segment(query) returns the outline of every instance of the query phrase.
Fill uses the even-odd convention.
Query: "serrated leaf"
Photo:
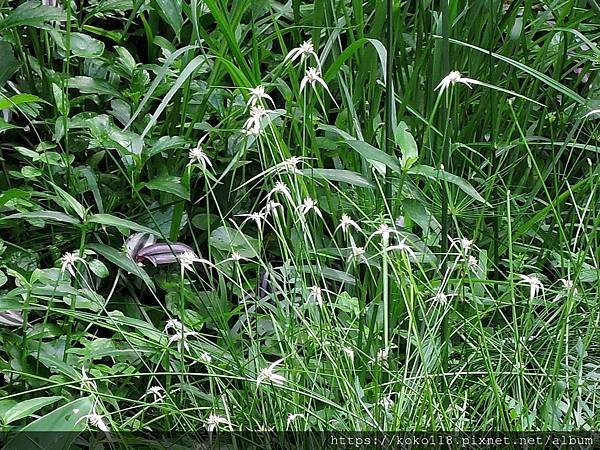
[[[76,89],[85,94],[96,94],[107,95],[119,98],[121,97],[121,93],[105,80],[100,80],[85,76],[76,76],[68,79],[68,87]]]
[[[338,169],[332,169],[314,168],[312,169],[301,169],[300,172],[302,175],[317,179],[325,179],[331,181],[341,182],[356,186],[362,187],[373,188],[373,186],[371,182],[361,175],[353,171]]]
[[[163,136],[157,140],[147,152],[145,152],[145,156],[149,158],[156,154],[166,150],[173,149],[180,149],[184,148],[185,144],[185,139],[180,136]]]

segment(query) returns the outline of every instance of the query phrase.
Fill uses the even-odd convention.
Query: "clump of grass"
[[[5,55],[0,71],[2,154],[0,277],[0,365],[6,382],[0,388],[2,426],[42,429],[60,416],[75,430],[98,429],[106,439],[130,430],[433,430],[590,430],[596,425],[598,286],[598,132],[593,100],[597,90],[595,38],[599,27],[589,9],[570,5],[559,17],[550,2],[539,2],[534,14],[524,2],[480,2],[462,10],[444,2],[440,11],[424,4],[295,2],[289,11],[276,3],[235,3],[227,10],[217,1],[193,2],[167,9],[156,3],[68,5],[31,2],[0,6],[0,49]]]

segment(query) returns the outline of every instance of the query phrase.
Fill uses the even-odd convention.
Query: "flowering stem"
[[[442,182],[441,199],[441,250],[442,262],[441,269],[442,273],[446,273],[446,257],[448,253],[448,196],[445,182]],[[443,46],[442,51],[442,59],[443,73],[447,75],[450,71],[449,62],[449,32],[448,28],[449,20],[448,0],[443,0],[441,3]],[[447,373],[449,352],[449,329],[446,314],[442,321],[441,327],[442,337],[441,360],[443,373]],[[442,153],[442,162],[444,170],[448,170],[449,166],[449,145],[448,126],[449,116],[448,112],[449,106],[448,101],[443,106],[445,125],[444,129]],[[447,391],[448,386],[447,381],[444,376],[443,381],[443,388]]]
[[[66,362],[67,358],[67,354],[70,347],[70,343],[75,315],[76,305],[77,300],[76,295],[71,295],[70,312],[71,312],[67,328],[67,333],[66,337],[64,350],[63,355],[63,361]],[[85,226],[82,230],[80,241],[80,245],[78,253],[79,256],[82,257],[84,253],[86,238]],[[74,277],[74,286],[77,290],[79,287],[79,279],[76,277]],[[75,265],[74,269],[76,274],[79,274],[79,271]],[[75,262],[76,265],[79,265],[79,262]]]
[[[387,40],[386,44],[387,50],[386,73],[386,81],[385,124],[385,150],[388,155],[392,155],[394,150],[393,148],[394,140],[394,126],[392,113],[393,109],[394,94],[393,90],[392,71],[394,58],[393,39],[393,0],[387,0],[387,9],[386,28]],[[386,176],[385,191],[386,197],[390,198],[392,190],[389,179],[390,169],[386,166]]]
[[[382,261],[382,278],[383,276],[382,285],[383,306],[384,336],[384,348],[389,350],[389,290],[388,267],[388,252],[387,248],[389,243],[387,236],[383,236],[382,239],[383,256]]]

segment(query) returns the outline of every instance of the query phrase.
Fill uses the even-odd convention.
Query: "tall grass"
[[[49,427],[58,414],[75,430],[240,430],[584,430],[597,428],[599,247],[598,154],[598,88],[598,11],[583,1],[330,2],[161,1],[60,4],[56,7],[0,2],[0,93],[2,144],[0,286],[0,365],[6,382],[0,387],[2,426]],[[154,265],[121,250],[133,233],[152,235],[160,242],[191,245],[198,260]],[[305,40],[313,44],[314,52],[290,58]],[[270,97],[255,98],[259,84]]]

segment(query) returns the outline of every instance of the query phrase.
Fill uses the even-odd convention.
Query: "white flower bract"
[[[212,163],[200,144],[189,151],[189,157],[190,163],[194,163],[199,164],[204,171],[208,167],[212,167]]]
[[[275,367],[279,365],[284,359],[279,359],[271,364],[266,368],[261,369],[256,380],[257,387],[266,381],[270,381],[272,383],[278,385],[282,385],[286,382],[285,378],[281,375],[274,373]]]
[[[247,103],[248,106],[254,106],[263,99],[268,100],[274,105],[274,102],[270,95],[268,95],[262,85],[258,85],[257,87],[250,89],[250,97]]]
[[[75,264],[79,261],[85,263],[84,259],[76,254],[71,252],[66,252],[61,258],[61,272],[64,272],[66,270],[73,276],[75,276]]]
[[[179,255],[179,261],[181,266],[182,272],[182,273],[186,270],[192,270],[193,268],[194,263],[197,262],[202,261],[198,258],[194,252],[190,251],[186,251]]]
[[[519,275],[519,277],[523,283],[528,284],[530,289],[530,297],[529,295],[530,300],[537,296],[540,291],[543,290],[543,285],[538,277],[534,276],[524,275]]]
[[[300,46],[293,49],[289,52],[285,59],[293,62],[299,58],[302,63],[308,56],[312,56],[316,61],[318,66],[320,67],[320,61],[318,55],[315,53],[314,48],[312,41],[308,40],[308,41],[303,42]]]
[[[394,402],[391,396],[392,395],[390,395],[383,397],[379,402],[379,403],[385,410],[389,410],[390,409],[394,406]]]
[[[305,216],[308,212],[312,210],[318,216],[322,218],[322,215],[320,210],[317,206],[317,202],[308,196],[307,198],[305,198],[303,202],[298,208],[299,211],[302,216]]]
[[[347,233],[350,227],[354,227],[353,228],[358,231],[362,231],[359,225],[352,219],[347,214],[343,214],[341,217],[338,227],[342,229],[343,233]]]
[[[230,422],[225,417],[214,414],[210,414],[206,422],[206,429],[208,433],[212,432],[216,429],[222,424],[226,425],[230,425]]]
[[[322,289],[317,286],[313,286],[309,288],[309,299],[312,299],[311,298],[315,300],[319,307],[323,307],[323,300]]]
[[[448,87],[457,83],[461,83],[465,85],[471,89],[471,84],[480,84],[479,80],[475,80],[470,78],[463,77],[459,71],[451,71],[447,76],[442,79],[435,89],[436,90],[440,90],[440,94],[449,88]]]
[[[158,403],[164,401],[165,392],[163,388],[159,386],[151,386],[146,393],[146,395],[152,395],[153,397],[154,402]]]

